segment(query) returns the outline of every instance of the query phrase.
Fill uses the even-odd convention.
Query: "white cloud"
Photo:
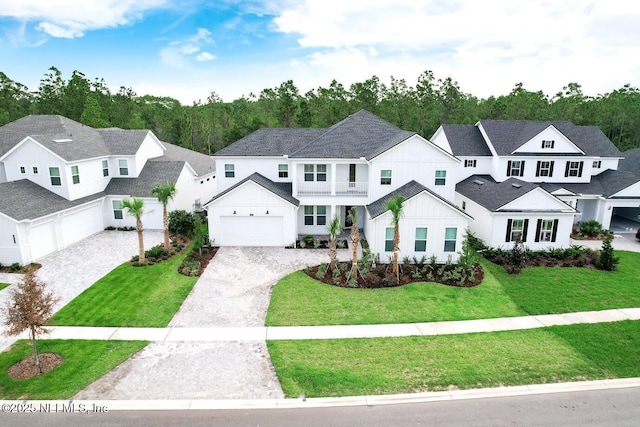
[[[208,52],[202,52],[196,56],[196,60],[200,62],[207,62],[215,59],[216,57],[212,54]]]
[[[82,37],[86,31],[127,25],[140,18],[145,11],[165,6],[168,0],[102,0],[98,1],[76,0],[21,0],[0,2],[0,17],[9,17],[25,22],[37,21],[36,28],[52,37],[65,38]]]
[[[188,37],[183,40],[177,40],[172,42],[166,47],[160,51],[160,55],[161,59],[164,64],[179,68],[187,67],[192,59],[194,59],[199,62],[207,62],[216,58],[211,52],[202,51],[203,46],[214,44],[210,31],[204,28],[198,28],[195,35]]]

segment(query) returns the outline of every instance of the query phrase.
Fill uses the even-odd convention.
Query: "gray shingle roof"
[[[626,151],[621,154],[625,157],[619,161],[618,170],[632,173],[637,175],[640,181],[640,147],[635,149]]]
[[[135,155],[144,140],[150,132],[149,130],[125,130],[116,128],[97,129],[107,147],[109,148],[110,154],[117,155]]]
[[[451,147],[452,153],[456,156],[491,156],[492,154],[485,141],[479,129],[474,125],[442,125],[443,130]]]
[[[261,129],[241,139],[227,147],[215,153],[215,156],[279,156],[288,155],[293,158],[344,158],[355,159],[363,157],[371,159],[410,137],[416,133],[401,130],[367,111],[361,110],[329,128],[291,128]]]
[[[29,115],[0,127],[0,156],[3,155],[26,137],[31,137],[65,160],[72,161],[109,155],[110,151],[97,130],[61,116],[51,115]],[[68,140],[72,140],[65,142],[55,142],[55,140]]]
[[[289,155],[306,145],[328,130],[325,128],[262,128],[250,134],[230,145],[216,152],[214,156],[278,156]]]
[[[210,203],[228,193],[229,193],[248,181],[251,181],[259,185],[295,206],[299,206],[299,200],[292,196],[292,183],[276,183],[258,173],[253,173],[253,174],[215,196],[208,202],[205,205]]]
[[[606,157],[622,157],[621,153],[597,126],[577,126],[567,121],[537,121],[515,120],[481,120],[480,122],[498,155],[509,155],[522,145],[551,125],[552,125],[578,147],[587,155]]]
[[[330,128],[320,136],[291,155],[292,158],[358,158],[363,157],[370,159],[382,153],[415,134],[414,132],[405,131],[398,128],[369,112],[365,110],[360,110]]]
[[[137,178],[112,178],[106,188],[105,193],[109,195],[122,195],[138,197],[151,197],[151,191],[156,184],[163,184],[167,182],[176,182],[181,172],[185,165],[185,161],[164,161],[162,162],[147,162],[145,166]]]
[[[473,175],[455,185],[457,192],[491,211],[496,211],[503,206],[513,201],[531,191],[540,187],[537,185],[519,180],[514,178],[510,178],[505,181],[498,183],[489,175]]]
[[[215,161],[210,156],[188,149],[175,145],[169,143],[163,142],[163,145],[167,148],[163,156],[151,159],[152,162],[173,161],[186,161],[194,170],[198,176],[206,175],[215,171]]]
[[[622,153],[614,145],[602,132],[597,126],[577,126],[567,121],[536,121],[514,120],[481,120],[480,123],[487,134],[498,155],[510,155],[518,148],[551,125],[552,125],[578,147],[587,155],[606,157],[621,157]],[[443,129],[451,146],[453,154],[457,156],[486,156],[491,155],[486,143],[478,127],[474,125],[443,125]]]
[[[105,197],[106,193],[102,192],[72,201],[70,201],[28,180],[25,179],[17,181],[0,183],[0,212],[18,221],[35,219],[71,208],[85,203]]]
[[[562,184],[563,187],[577,194],[590,195],[600,195],[605,197],[609,197],[614,194],[640,181],[638,170],[634,173],[626,170],[606,170],[598,175],[591,177],[590,183],[572,183]]]
[[[426,187],[413,180],[408,183],[396,189],[366,206],[366,208],[372,218],[376,218],[384,213],[388,210],[387,203],[399,195],[404,197],[405,201],[410,199],[423,192],[426,192],[432,195],[444,203],[452,207],[465,216],[470,217],[468,214],[460,209],[452,203],[443,198]]]

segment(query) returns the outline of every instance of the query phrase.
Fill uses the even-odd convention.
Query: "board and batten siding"
[[[221,157],[215,158],[216,164],[216,172],[217,188],[218,192],[224,191],[256,172],[260,174],[274,182],[292,182],[292,168],[289,160],[281,156],[276,157]],[[278,169],[278,164],[287,164],[289,169],[287,178],[279,178]],[[225,164],[234,164],[234,177],[230,178],[225,176]]]

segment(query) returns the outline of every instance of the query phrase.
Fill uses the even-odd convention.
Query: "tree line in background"
[[[408,85],[405,80],[392,78],[387,86],[376,76],[346,87],[334,79],[328,87],[320,87],[301,94],[291,79],[274,88],[265,88],[259,95],[251,94],[225,103],[214,91],[205,99],[186,107],[174,98],[136,94],[132,88],[121,87],[114,94],[102,78],[88,79],[81,71],[74,71],[67,81],[56,67],[51,67],[41,80],[39,87],[34,91],[0,72],[0,126],[30,114],[59,114],[92,127],[117,127],[125,129],[150,129],[162,140],[205,153],[213,153],[261,127],[329,127],[360,109],[366,109],[402,129],[416,132],[428,139],[441,124],[472,124],[482,119],[533,120],[568,120],[578,125],[597,125],[621,151],[640,147],[640,89],[627,85],[604,95],[586,96],[578,83],[570,83],[555,95],[549,96],[541,91],[528,91],[519,82],[509,94],[484,99],[464,92],[452,78],[439,79],[429,70],[419,76],[415,87]]]

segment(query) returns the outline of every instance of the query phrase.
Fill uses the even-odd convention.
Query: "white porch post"
[[[336,171],[337,167],[335,162],[334,162],[330,164],[331,168],[331,195],[334,196],[336,195],[336,175],[337,177]]]

